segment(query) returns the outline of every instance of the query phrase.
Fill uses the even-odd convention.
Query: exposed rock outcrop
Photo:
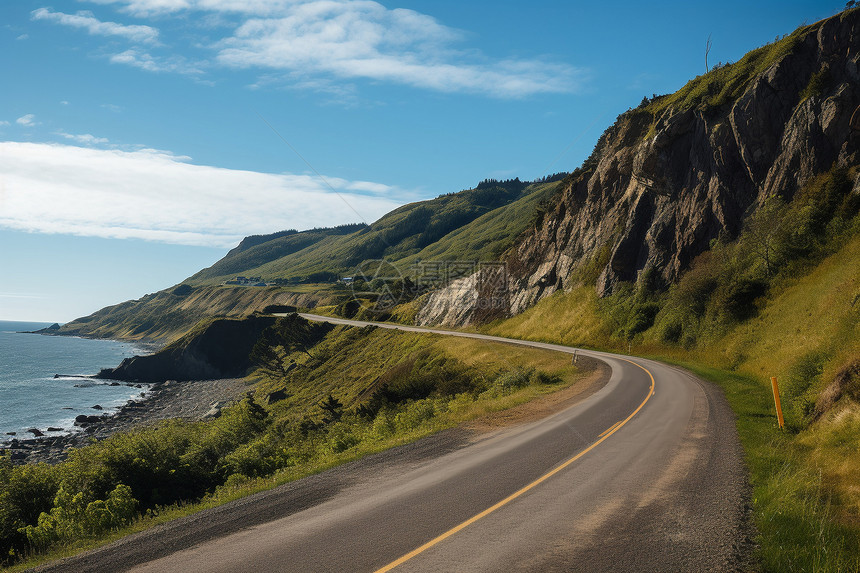
[[[860,133],[854,129],[860,98],[860,10],[854,9],[799,30],[778,44],[762,48],[738,63],[694,80],[676,95],[663,96],[626,113],[602,136],[592,159],[570,179],[532,228],[518,240],[508,257],[507,313],[514,314],[576,281],[595,280],[599,296],[611,294],[623,281],[635,281],[651,267],[666,284],[673,282],[716,237],[737,237],[746,216],[767,198],[777,195],[788,199],[811,178],[835,166],[857,165]],[[474,288],[465,293],[466,278],[428,296],[416,322],[420,323],[466,324],[481,316],[481,303]],[[748,67],[764,66],[761,72],[744,77]],[[744,80],[739,88],[730,82]]]

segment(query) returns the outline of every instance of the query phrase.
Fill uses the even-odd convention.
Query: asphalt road
[[[605,386],[586,400],[538,422],[494,432],[480,440],[460,440],[455,433],[429,439],[346,469],[338,468],[235,504],[200,514],[158,531],[139,536],[45,570],[165,572],[236,572],[513,571],[745,571],[750,565],[751,532],[748,517],[746,474],[732,414],[719,390],[684,371],[653,361],[581,350],[577,353],[607,362],[613,374]],[[543,343],[508,341],[572,354],[573,348]],[[368,323],[305,315],[308,319],[360,325]],[[500,341],[492,336],[449,331],[454,335]],[[395,325],[378,325],[412,331],[425,329]]]

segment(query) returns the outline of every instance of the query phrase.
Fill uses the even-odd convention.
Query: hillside
[[[217,263],[174,288],[108,308],[63,326],[60,333],[166,341],[190,330],[199,319],[217,315],[246,316],[273,304],[307,307],[326,306],[328,312],[470,328],[503,336],[614,350],[678,362],[720,385],[734,409],[749,468],[754,512],[765,571],[856,571],[860,565],[860,498],[857,438],[860,427],[860,52],[860,8],[807,26],[692,80],[677,93],[652,98],[624,113],[600,138],[590,159],[563,179],[535,183],[486,181],[472,189],[400,207],[372,224],[249,237]],[[395,342],[371,329],[359,333],[338,329],[322,348],[330,351],[311,357],[313,373],[295,369],[267,377],[258,390],[277,393],[285,379],[301,385],[315,401],[344,384],[352,406],[382,390],[345,375],[366,371],[385,377],[377,363]],[[478,272],[435,290],[407,292],[406,281],[399,281],[398,308],[358,308],[347,285],[331,282],[370,259],[385,259],[404,272],[418,262],[505,261],[506,280],[494,285]],[[787,427],[778,429],[769,377],[780,380]],[[249,287],[220,285],[238,274],[279,282],[283,286]],[[373,307],[374,293],[362,292],[364,307]],[[266,458],[248,448],[247,460]],[[312,382],[332,371],[324,386]],[[184,349],[185,338],[167,350]],[[386,369],[401,358],[395,351]]]
[[[471,189],[405,205],[387,214],[369,226],[346,226],[336,230],[330,229],[314,230],[272,238],[245,248],[241,245],[211,267],[192,276],[186,281],[190,284],[211,284],[224,281],[237,275],[258,276],[266,280],[281,280],[288,283],[330,281],[352,273],[357,265],[366,260],[385,259],[404,269],[415,260],[431,258],[441,254],[473,260],[493,260],[499,257],[525,228],[530,212],[540,200],[548,195],[554,183],[528,184],[515,180],[501,182],[488,180]],[[461,241],[460,237],[469,237],[469,241]]]
[[[693,79],[677,93],[643,101],[640,106],[625,113],[600,138],[591,157],[568,180],[507,257],[510,280],[505,308],[515,315],[545,297],[578,284],[595,284],[600,297],[611,295],[650,272],[662,289],[677,281],[695,258],[717,241],[731,241],[739,236],[748,218],[774,196],[789,203],[799,190],[830,169],[857,166],[860,137],[860,66],[856,49],[860,35],[860,10],[855,9],[802,28],[776,42],[748,53],[740,60]],[[473,314],[460,308],[446,316],[447,309],[463,305],[461,284],[431,296],[419,321],[451,324],[469,322]]]
[[[501,182],[488,180],[471,189],[400,207],[369,226],[353,225],[299,232],[286,231],[264,236],[248,237],[214,265],[197,273],[178,286],[100,310],[93,314],[63,325],[58,334],[166,342],[188,331],[201,318],[212,316],[246,316],[274,304],[313,308],[320,304],[341,302],[350,295],[349,289],[335,282],[339,277],[352,274],[361,261],[385,258],[408,275],[410,266],[421,260],[482,261],[497,260],[526,228],[540,205],[555,193],[560,181],[559,176],[545,181],[529,184],[514,180]],[[259,277],[278,286],[254,287],[222,285],[237,275]]]

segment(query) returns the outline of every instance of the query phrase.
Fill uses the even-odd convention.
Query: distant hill
[[[166,342],[188,331],[202,318],[213,316],[245,316],[275,304],[309,307],[342,301],[347,293],[337,279],[352,274],[358,264],[370,259],[384,259],[406,270],[418,260],[497,261],[526,229],[541,206],[558,191],[565,174],[558,174],[535,183],[522,182],[518,179],[506,181],[485,180],[474,188],[403,206],[389,213],[371,225],[357,224],[298,232],[291,230],[246,238],[218,262],[188,278],[180,285],[131,301],[108,307],[63,325],[58,334]],[[224,285],[236,276],[257,277],[276,286],[260,287]]]
[[[285,283],[330,282],[342,276],[351,274],[360,262],[371,259],[385,259],[397,265],[441,255],[472,260],[488,260],[498,258],[525,228],[529,212],[558,185],[557,181],[530,184],[515,179],[508,181],[486,180],[473,189],[443,195],[431,200],[412,203],[394,210],[370,225],[349,225],[332,229],[315,229],[298,233],[288,231],[260,237],[249,237],[214,265],[192,276],[186,282],[197,285],[220,283],[237,275],[260,277],[267,281],[278,280]],[[458,231],[462,235],[468,229],[468,242],[454,239],[448,236]]]

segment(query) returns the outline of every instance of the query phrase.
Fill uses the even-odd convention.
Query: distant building
[[[252,277],[238,276],[234,279],[231,279],[224,282],[225,285],[233,285],[250,286],[261,287],[270,286],[260,277]]]

